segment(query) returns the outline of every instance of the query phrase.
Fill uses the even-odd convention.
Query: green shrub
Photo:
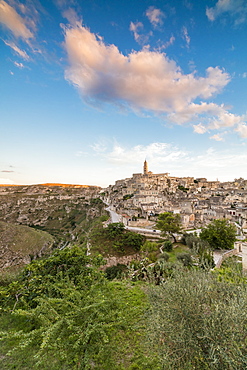
[[[159,256],[159,259],[167,262],[168,261],[170,256],[169,255],[169,254],[165,252],[163,253]]]
[[[169,240],[168,240],[164,242],[163,246],[163,250],[165,250],[167,252],[171,252],[173,248],[173,245],[171,241]]]
[[[187,272],[182,270],[174,270],[171,278],[167,280],[164,285],[150,287],[150,296],[151,308],[148,314],[150,338],[154,348],[158,349],[162,363],[162,369],[177,370],[193,369],[204,370],[234,370],[247,369],[247,348],[246,344],[247,332],[247,317],[246,313],[247,301],[247,284],[241,284],[235,285],[217,281],[213,275],[200,270],[191,270]]]
[[[127,270],[127,266],[123,264],[119,264],[112,266],[106,268],[105,271],[106,277],[108,280],[112,280],[116,278],[121,278],[123,272]]]
[[[189,267],[187,266],[192,266],[192,261],[191,254],[189,253],[181,253],[177,255],[177,260],[179,260],[184,266]]]
[[[153,242],[146,240],[142,247],[141,246],[141,251],[146,252],[153,252],[158,250],[159,245],[155,242]]]

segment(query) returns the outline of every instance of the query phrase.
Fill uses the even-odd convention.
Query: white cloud
[[[155,28],[163,24],[163,20],[166,16],[165,15],[161,10],[154,7],[155,6],[151,6],[147,9],[146,13],[146,17],[147,16],[150,22],[153,26]]]
[[[133,32],[134,37],[135,41],[141,45],[143,45],[148,42],[150,34],[143,34],[141,33],[144,27],[142,23],[140,22],[135,22],[137,23],[131,22],[130,25],[129,29]]]
[[[29,60],[29,56],[26,52],[26,51],[23,50],[18,47],[15,43],[11,42],[4,41],[4,43],[15,51],[17,55],[18,54],[21,57],[26,60]]]
[[[200,123],[201,124],[193,125],[194,131],[196,133],[201,134],[205,134],[203,133],[207,132],[207,128],[203,125]]]
[[[118,106],[128,107],[136,111],[150,111],[168,118],[171,122],[179,124],[190,123],[200,120],[207,129],[217,129],[221,127],[230,127],[242,122],[242,117],[229,113],[225,107],[203,101],[196,103],[196,99],[210,99],[220,92],[230,82],[230,75],[218,67],[208,67],[204,77],[197,76],[195,72],[184,74],[179,66],[164,53],[157,51],[151,51],[147,48],[137,52],[133,51],[127,56],[123,55],[115,45],[106,45],[101,38],[90,32],[87,28],[78,25],[74,27],[65,28],[65,48],[68,54],[69,64],[65,72],[65,78],[77,88],[85,101],[92,104],[105,103],[112,103]],[[135,30],[136,26],[132,25]]]
[[[104,152],[95,152],[95,155],[99,157],[101,161],[107,161],[110,167],[109,173],[115,173],[115,180],[126,177],[130,177],[132,173],[141,172],[144,160],[147,159],[150,171],[157,173],[162,173],[167,172],[174,176],[182,177],[183,176],[204,177],[212,180],[229,181],[241,176],[247,178],[247,172],[246,166],[247,158],[247,153],[243,153],[242,148],[230,147],[226,150],[217,150],[212,147],[204,150],[200,150],[200,155],[191,148],[189,152],[170,143],[153,142],[147,145],[138,145],[131,147],[126,147],[119,143],[115,143],[104,149]]]
[[[242,76],[243,78],[247,78],[247,72],[244,72]]]
[[[165,49],[174,44],[175,40],[176,40],[173,34],[168,41],[164,42],[162,41],[164,40],[158,40],[157,44],[158,44],[157,50],[160,51],[164,50]]]
[[[130,165],[142,163],[146,157],[151,162],[156,161],[160,163],[172,162],[177,161],[178,158],[186,157],[186,152],[178,149],[173,145],[166,143],[152,143],[146,146],[144,145],[137,145],[131,148],[127,148],[120,144],[115,142],[109,150],[109,146],[102,146],[101,143],[97,143],[92,147],[96,154],[106,159],[112,163],[117,163],[121,165],[132,164]]]
[[[24,66],[23,63],[19,63],[15,61],[14,62],[15,66],[21,69],[25,67]]]
[[[184,39],[186,42],[186,46],[189,47],[190,43],[190,37],[189,37],[187,28],[184,26],[182,29],[182,35]]]
[[[93,150],[94,151],[97,153],[104,153],[107,149],[107,143],[106,143],[102,141],[98,141],[98,142],[93,144],[91,147]]]
[[[0,23],[4,24],[14,35],[16,37],[20,37],[25,40],[27,40],[34,37],[33,33],[28,28],[24,19],[17,13],[15,9],[2,0],[0,0]]]
[[[217,141],[224,141],[224,138],[223,140],[222,136],[219,135],[221,134],[216,134],[210,137],[210,139]]]
[[[225,13],[227,13],[235,19],[235,25],[240,24],[246,21],[247,11],[247,5],[246,0],[218,0],[218,1],[215,6],[210,8],[206,7],[206,14],[208,18],[210,21],[214,21],[220,16]]]

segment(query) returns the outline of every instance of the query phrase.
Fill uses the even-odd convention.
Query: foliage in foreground
[[[102,258],[91,258],[81,248],[73,247],[58,251],[48,258],[34,261],[25,268],[17,280],[1,286],[1,301],[3,309],[1,315],[0,368],[6,370],[13,368],[19,369],[66,370],[74,369],[121,370],[243,370],[247,368],[247,289],[246,280],[238,268],[230,276],[227,269],[214,273],[200,269],[167,262],[162,256],[158,261],[142,271],[147,277],[146,282],[132,282],[128,280],[119,280],[108,281],[99,269]]]
[[[148,333],[155,349],[159,351],[162,363],[162,369],[171,370],[180,370],[191,369],[206,370],[210,369],[219,370],[239,370],[247,368],[247,317],[246,313],[247,299],[247,284],[230,284],[218,281],[213,275],[202,271],[191,270],[187,272],[177,270],[167,282],[160,286],[150,287],[149,293],[152,306],[148,314],[149,326]]]
[[[143,314],[147,304],[146,296],[139,286],[123,282],[108,282],[98,269],[99,259],[91,259],[81,248],[76,247],[55,252],[53,256],[43,260],[35,261],[25,268],[18,280],[2,288],[2,303],[5,303],[5,311],[1,313],[2,323],[5,322],[6,330],[1,325],[2,350],[0,362],[2,369],[19,368],[65,369],[135,369],[141,364],[142,369],[156,368],[152,355],[148,356],[143,344],[145,332]]]

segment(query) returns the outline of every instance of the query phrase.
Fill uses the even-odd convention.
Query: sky
[[[168,173],[172,176],[205,177],[209,180],[230,181],[240,177],[247,178],[247,0],[241,0],[152,0],[83,0],[0,0],[0,184],[23,184],[60,183],[107,186],[120,179],[131,177],[133,173],[142,173],[145,158],[152,173]]]

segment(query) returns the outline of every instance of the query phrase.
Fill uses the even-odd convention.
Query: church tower
[[[148,165],[146,159],[144,162],[143,170],[143,174],[146,175],[148,174]]]

